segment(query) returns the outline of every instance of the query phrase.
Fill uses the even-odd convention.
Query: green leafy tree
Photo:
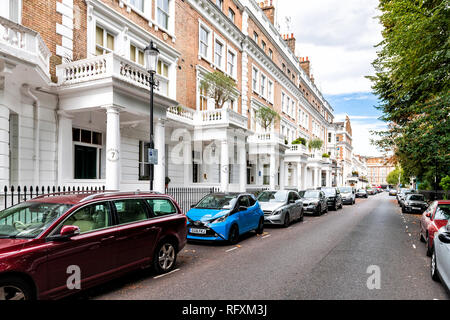
[[[403,169],[397,167],[397,168],[390,172],[387,177],[386,180],[390,185],[397,185],[399,182],[403,185],[408,185],[410,182],[410,177],[407,175],[405,173]],[[400,176],[400,181],[399,179]]]
[[[383,40],[378,46],[378,57],[373,63],[375,70],[375,76],[369,77],[373,83],[373,89],[379,100],[379,108],[383,113],[382,120],[389,123],[388,130],[375,132],[379,139],[373,142],[383,151],[393,151],[397,160],[407,176],[415,176],[421,181],[427,181],[433,185],[436,171],[438,182],[442,176],[450,175],[450,124],[448,120],[450,112],[450,53],[449,28],[450,18],[449,0],[380,0],[379,8],[381,12],[380,21],[384,27]]]
[[[236,85],[235,81],[226,75],[219,71],[215,71],[204,76],[204,80],[201,80],[200,85],[201,89],[205,92],[208,97],[214,99],[215,103],[215,108],[219,109],[223,108],[224,104],[229,101],[230,101],[236,89]]]
[[[313,139],[308,142],[308,146],[310,150],[319,150],[323,145],[323,141],[320,139],[316,138],[314,139]]]
[[[447,198],[447,192],[450,191],[450,176],[447,175],[446,177],[442,178],[440,182],[440,186],[442,187],[445,192],[446,190],[446,194],[444,196],[446,200]]]
[[[255,116],[257,121],[266,132],[275,122],[277,120],[280,118],[279,114],[275,111],[269,107],[265,106],[261,107],[256,111]]]
[[[292,141],[293,146],[294,145],[298,145],[301,144],[306,146],[307,142],[305,138],[301,137],[297,138],[296,140]]]

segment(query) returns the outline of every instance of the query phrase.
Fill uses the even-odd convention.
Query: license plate
[[[196,234],[206,234],[206,229],[201,229],[191,228],[190,231],[191,233]]]
[[[421,208],[417,207],[412,207],[413,210],[421,210]]]

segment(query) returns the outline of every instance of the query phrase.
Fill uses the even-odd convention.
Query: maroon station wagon
[[[186,217],[172,198],[163,194],[134,192],[132,193],[107,193],[45,196],[33,199],[14,206],[0,212],[0,300],[43,299],[57,299],[99,284],[132,270],[152,266],[158,274],[171,271],[175,266],[177,254],[186,244]]]

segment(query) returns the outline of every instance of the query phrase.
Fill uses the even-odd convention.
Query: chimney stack
[[[289,34],[283,35],[283,39],[284,39],[288,46],[295,55],[296,41],[296,40],[293,33]]]
[[[275,25],[275,8],[273,4],[272,0],[265,0],[261,2],[259,2],[260,9],[261,8],[273,25]]]
[[[300,57],[302,58],[299,58],[300,65],[307,75],[311,78],[312,76],[310,72],[310,62],[308,57],[304,58],[305,57]],[[313,82],[313,79],[312,80]]]

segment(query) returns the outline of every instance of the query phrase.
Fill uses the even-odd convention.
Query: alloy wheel
[[[0,286],[0,300],[25,300],[25,293],[19,288],[15,286],[11,285]]]
[[[171,266],[172,267],[175,260],[175,250],[172,244],[168,243],[165,243],[161,248],[159,252],[158,258],[158,262],[160,267],[162,271],[165,271],[170,270]]]
[[[433,280],[438,281],[439,279],[437,272],[436,257],[435,251],[433,250],[431,257],[431,261],[430,266],[431,276]]]

